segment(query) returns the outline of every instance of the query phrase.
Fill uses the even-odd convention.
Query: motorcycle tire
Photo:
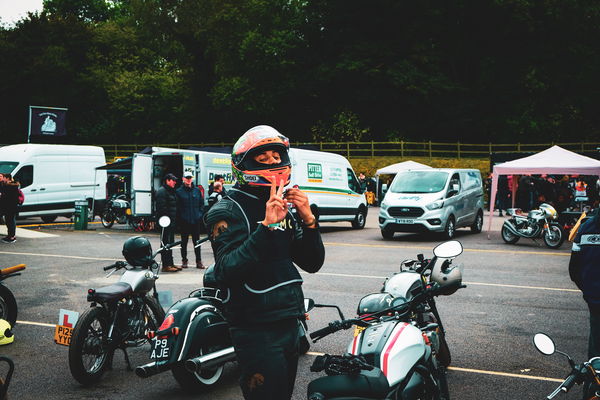
[[[10,289],[0,283],[0,319],[4,319],[9,323],[11,327],[14,327],[16,322],[18,310],[16,301],[14,296]]]
[[[106,228],[111,228],[114,224],[115,217],[114,216],[112,212],[102,212],[100,217],[102,225]]]
[[[565,232],[559,224],[549,224],[549,228],[556,236],[552,237],[554,238],[549,238],[548,232],[544,230],[543,237],[544,243],[550,248],[556,249],[560,247],[563,243],[566,237]]]
[[[200,372],[191,372],[186,369],[183,362],[179,362],[173,366],[172,371],[173,376],[183,390],[189,393],[200,393],[205,392],[219,383],[223,376],[224,365],[222,365],[208,369],[204,369]],[[199,349],[198,354],[189,354],[190,358],[199,356],[220,350],[225,347],[219,346],[214,346]]]
[[[109,315],[105,309],[101,307],[92,307],[82,314],[73,330],[68,357],[70,371],[74,379],[84,386],[88,386],[98,382],[109,365],[115,348],[110,348],[108,344]]]
[[[507,227],[503,225],[501,232],[502,239],[507,243],[510,244],[514,244],[518,242],[519,238],[519,236],[517,236],[511,232],[510,231]]]
[[[440,396],[436,396],[437,399],[442,400],[450,400],[449,390],[448,385],[447,379],[446,368],[440,365],[435,373],[437,382],[439,386]]]
[[[146,308],[146,313],[149,318],[146,331],[151,330],[157,331],[160,326],[165,318],[165,313],[162,307],[154,297],[150,296],[145,296],[144,301]],[[147,313],[149,309],[150,313]]]

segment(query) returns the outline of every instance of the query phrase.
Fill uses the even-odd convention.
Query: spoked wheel
[[[141,232],[145,230],[145,226],[143,218],[139,218],[131,217],[129,220],[129,224],[133,230],[137,232]]]
[[[187,392],[192,393],[205,392],[220,381],[223,375],[224,365],[203,369],[199,372],[189,372],[184,366],[183,362],[180,362],[172,367],[172,372],[173,376],[182,388]],[[198,354],[192,355],[191,356],[196,357],[216,351],[221,350],[224,346],[214,346],[212,347],[201,348]]]
[[[144,304],[143,313],[142,315],[143,321],[140,321],[141,325],[141,329],[137,332],[138,334],[133,340],[133,342],[129,341],[127,343],[128,345],[137,347],[142,346],[150,341],[147,337],[148,331],[157,331],[165,317],[165,312],[154,297],[148,296],[143,297]]]
[[[108,342],[108,315],[105,309],[100,307],[94,307],[87,310],[79,319],[73,331],[71,342],[69,349],[69,365],[72,376],[80,383],[87,386],[95,383],[99,381],[108,366],[114,350],[109,347]]]
[[[10,327],[14,327],[17,317],[17,304],[14,296],[12,292],[4,285],[0,284],[0,319],[3,319],[10,323]]]
[[[100,217],[102,225],[106,228],[111,228],[114,224],[115,217],[114,216],[112,212],[108,211],[103,211]]]
[[[551,248],[559,248],[565,240],[565,235],[560,225],[556,224],[549,224],[548,231],[544,231],[543,238],[546,245]]]
[[[519,236],[516,235],[509,230],[506,226],[507,225],[503,225],[501,232],[502,239],[507,243],[509,244],[513,244],[517,242],[519,240]]]

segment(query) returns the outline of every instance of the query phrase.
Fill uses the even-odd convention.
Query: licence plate
[[[414,220],[412,219],[396,219],[396,223],[399,224],[413,224],[414,222]]]
[[[150,359],[160,360],[168,358],[170,354],[170,347],[168,341],[165,337],[164,339],[154,338],[154,343],[150,346],[152,346],[152,350],[150,355]]]

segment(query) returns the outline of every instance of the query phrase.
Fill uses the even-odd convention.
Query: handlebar
[[[127,265],[125,262],[121,261],[117,261],[117,262],[111,265],[103,267],[103,270],[106,271],[113,269],[115,269],[117,270],[122,268],[126,266]]]
[[[585,372],[582,366],[577,365],[573,367],[572,372],[565,379],[551,394],[546,397],[547,400],[550,400],[557,396],[560,392],[567,393],[576,383],[580,382],[582,376]]]
[[[195,241],[194,248],[198,247],[203,243],[209,240],[210,238],[208,235],[206,238],[200,239],[196,242]]]

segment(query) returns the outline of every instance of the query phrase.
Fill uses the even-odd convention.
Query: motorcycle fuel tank
[[[412,290],[422,287],[423,283],[420,274],[415,272],[401,272],[392,276],[384,283],[383,292],[389,293],[396,297],[404,297],[408,301],[412,299]]]
[[[374,365],[379,367],[386,377],[390,386],[394,386],[404,379],[411,369],[425,353],[426,347],[422,333],[419,329],[406,322],[399,322],[394,320],[376,324],[367,328],[357,335],[349,345],[348,352],[357,355],[362,355]]]
[[[153,287],[155,280],[154,274],[150,270],[137,268],[132,270],[128,270],[124,272],[119,281],[122,282],[128,283],[132,288],[135,293],[145,293],[150,291]]]

